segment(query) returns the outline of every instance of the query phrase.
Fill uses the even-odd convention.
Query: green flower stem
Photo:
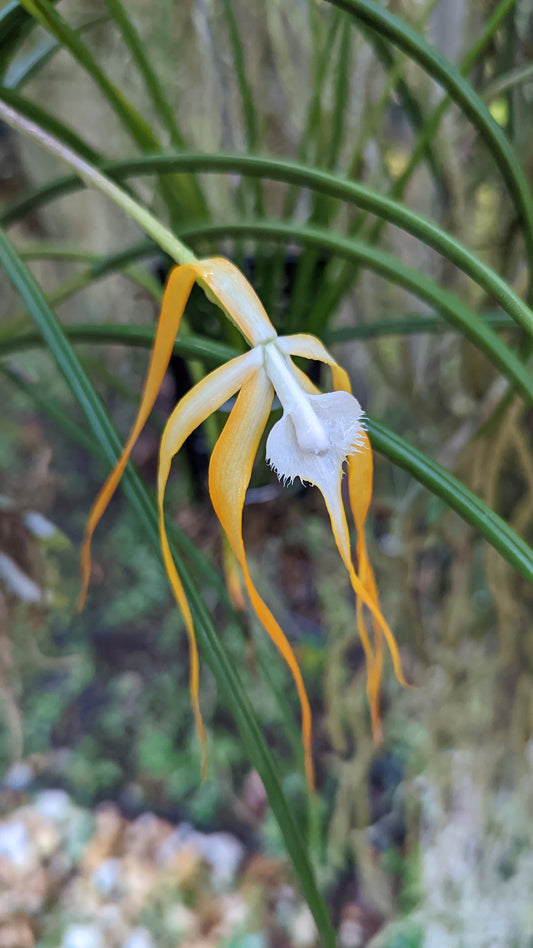
[[[69,166],[87,187],[100,191],[143,228],[169,256],[179,264],[193,263],[197,259],[187,246],[183,243],[150,212],[90,163],[54,136],[24,116],[5,102],[0,102],[0,118],[13,128],[32,139]]]

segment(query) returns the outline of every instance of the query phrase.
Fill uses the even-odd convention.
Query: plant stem
[[[149,211],[90,163],[49,133],[4,102],[0,101],[0,118],[13,128],[35,141],[48,151],[70,166],[87,187],[100,191],[143,228],[146,233],[174,260],[179,264],[193,263],[197,259],[190,249],[182,242]]]

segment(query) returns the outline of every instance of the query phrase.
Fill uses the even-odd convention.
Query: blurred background
[[[12,338],[32,332],[32,321],[7,278],[0,276],[0,803],[0,945],[6,948],[141,948],[204,945],[243,948],[318,944],[313,922],[297,887],[269,803],[207,664],[202,662],[200,696],[210,740],[208,780],[202,782],[190,708],[187,640],[161,565],[120,490],[95,535],[93,579],[85,611],[77,615],[78,552],[88,510],[109,469],[53,360],[35,340],[13,347]],[[175,460],[167,499],[170,518],[216,571],[195,564],[204,601],[250,695],[291,806],[304,831],[341,947],[533,946],[533,742],[533,594],[529,584],[439,498],[426,492],[409,474],[376,455],[375,488],[367,535],[384,613],[395,633],[411,690],[402,689],[387,664],[382,697],[384,743],[375,747],[369,723],[364,655],[355,635],[353,600],[319,493],[312,489],[280,487],[260,452],[244,516],[245,543],[257,582],[296,650],[313,707],[317,797],[310,812],[300,758],[299,708],[289,672],[249,610],[234,610],[224,589],[222,539],[207,493],[207,463],[223,412]],[[158,115],[111,2],[66,2],[56,5],[100,66],[155,131],[165,151],[255,153],[298,160],[355,179],[433,219],[507,279],[519,295],[528,292],[524,249],[514,209],[489,151],[459,109],[451,104],[412,162],[430,118],[444,101],[443,92],[420,66],[358,25],[342,10],[322,2],[246,4],[240,0],[129,0],[127,15],[172,109],[173,123]],[[426,245],[356,208],[286,183],[252,179],[235,171],[183,173],[172,205],[154,174],[127,179],[137,195],[170,222],[198,254],[223,253],[240,265],[252,280],[280,332],[313,329],[350,373],[354,392],[366,410],[455,474],[527,540],[533,535],[533,415],[481,353],[415,295],[359,266],[298,244],[298,227],[310,224],[362,238],[424,274],[496,325],[505,340],[525,354],[519,331],[477,285]],[[80,332],[75,348],[123,438],[135,415],[149,353],[121,335],[123,328],[153,329],[168,262],[123,215],[98,194],[77,191],[7,218],[10,233],[66,327]],[[533,169],[533,15],[529,1],[501,4],[478,0],[395,0],[387,6],[459,67],[503,6],[507,8],[468,70],[469,79],[511,141],[530,180]],[[3,73],[3,83],[74,130],[101,160],[128,159],[139,152],[91,76],[39,26],[28,33]],[[65,172],[58,161],[4,126],[0,130],[0,195],[7,214],[27,195]],[[133,459],[145,482],[154,486],[159,436],[176,399],[215,363],[176,355]],[[241,344],[197,290],[187,310],[189,331],[235,348]],[[293,228],[285,241],[230,226],[267,218]]]

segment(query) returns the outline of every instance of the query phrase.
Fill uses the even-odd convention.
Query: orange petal
[[[222,556],[223,568],[225,576],[225,581],[231,602],[235,610],[242,612],[246,611],[246,605],[242,581],[242,572],[226,537],[223,533]]]
[[[161,439],[157,488],[158,500],[160,538],[164,565],[177,603],[184,618],[189,643],[191,700],[195,721],[196,731],[204,749],[202,769],[205,776],[207,759],[206,754],[207,741],[199,704],[199,662],[193,622],[187,599],[172,556],[166,532],[164,516],[164,496],[172,460],[190,434],[214,411],[233,395],[261,362],[261,354],[252,350],[217,369],[201,381],[181,399],[168,420]]]
[[[277,621],[258,593],[251,579],[245,553],[242,535],[242,518],[245,495],[250,479],[254,459],[269,415],[273,394],[273,390],[264,370],[259,370],[253,379],[248,380],[242,388],[235,405],[212,454],[209,472],[209,488],[215,511],[225,531],[232,549],[242,569],[248,593],[255,612],[287,663],[292,673],[300,700],[302,715],[302,734],[306,774],[310,787],[314,788],[314,773],[311,750],[311,711],[301,673],[292,648]]]
[[[224,310],[227,317],[235,323],[241,332],[253,346],[263,343],[276,337],[276,332],[253,288],[239,269],[225,258],[219,257],[200,261],[191,265],[208,297]]]
[[[286,355],[297,356],[323,362],[331,367],[333,378],[334,390],[341,390],[351,393],[351,387],[348,374],[334,359],[320,340],[311,334],[300,333],[281,337],[277,341],[277,345]],[[315,388],[315,392],[319,390]]]
[[[373,463],[371,448],[367,433],[363,432],[364,447],[349,457],[348,479],[350,503],[358,533],[357,556],[361,581],[368,595],[375,605],[375,609],[371,609],[375,633],[376,651],[375,667],[369,673],[369,693],[372,697],[374,718],[376,719],[378,694],[382,668],[382,651],[380,629],[384,633],[391,655],[396,676],[403,686],[408,686],[403,674],[399,652],[393,633],[380,612],[377,587],[373,570],[366,549],[364,530],[372,493]]]
[[[383,631],[390,651],[396,676],[402,685],[409,687],[403,675],[398,648],[393,634],[381,613],[375,576],[367,554],[364,530],[372,493],[373,464],[370,443],[364,430],[361,435],[362,448],[348,458],[348,477],[350,502],[358,535],[356,555],[359,569],[359,576],[354,570],[351,556],[347,523],[340,495],[340,484],[338,501],[327,503],[335,539],[342,558],[349,573],[352,586],[357,597],[356,611],[357,625],[367,660],[368,672],[367,689],[374,735],[379,739],[381,732],[379,714],[379,692],[383,662],[381,635]],[[286,354],[322,361],[332,368],[334,387],[338,390],[352,391],[348,375],[336,362],[319,340],[309,334],[297,334],[280,338],[278,344]],[[300,384],[311,394],[319,391],[301,370],[294,368]],[[374,649],[372,647],[364,616],[363,605],[367,606],[372,615],[374,634]]]
[[[82,608],[86,598],[90,578],[91,564],[91,543],[93,534],[115,491],[126,466],[132,450],[153,407],[171,357],[174,342],[185,306],[195,279],[195,273],[188,267],[177,267],[170,274],[165,291],[155,339],[147,375],[143,390],[138,414],[119,460],[98,495],[92,507],[86,526],[81,551],[81,588],[77,605],[78,610]]]
[[[361,436],[362,447],[348,459],[348,478],[350,502],[357,531],[357,542],[356,553],[360,579],[368,593],[379,607],[378,591],[373,570],[367,553],[364,529],[372,495],[373,465],[372,454],[367,434],[363,432]],[[373,732],[378,741],[381,737],[381,728],[379,712],[379,693],[383,664],[383,655],[381,625],[373,616],[374,644],[375,651],[373,665],[369,667],[367,687]],[[362,601],[358,597],[356,609],[358,627],[366,627]]]
[[[158,326],[138,414],[119,460],[98,495],[92,507],[86,526],[81,551],[81,587],[77,607],[82,608],[86,598],[90,577],[92,536],[115,491],[123,473],[132,450],[152,409],[169,363],[174,342],[185,306],[194,283],[197,278],[208,296],[218,304],[253,345],[275,337],[276,333],[255,292],[241,272],[229,261],[223,258],[210,258],[196,263],[176,267],[171,272],[165,289]]]

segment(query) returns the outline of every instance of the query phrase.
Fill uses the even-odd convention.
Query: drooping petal
[[[203,260],[191,265],[208,297],[224,310],[229,319],[235,323],[243,335],[248,339],[252,346],[258,345],[276,337],[276,332],[252,286],[237,267],[227,259],[220,257]]]
[[[98,495],[92,507],[86,526],[81,551],[80,565],[81,571],[81,588],[77,605],[78,609],[82,608],[86,598],[90,578],[91,562],[91,542],[94,531],[109,503],[121,478],[133,448],[153,407],[169,363],[174,342],[185,306],[195,279],[195,274],[189,267],[177,267],[170,274],[165,291],[155,339],[137,416],[119,460]]]
[[[206,293],[217,305],[221,305],[226,314],[253,345],[275,337],[276,333],[255,292],[241,272],[229,261],[220,256],[177,267],[171,271],[165,290],[155,339],[138,414],[119,460],[95,500],[86,525],[80,560],[81,574],[81,588],[78,600],[78,609],[82,608],[86,598],[90,578],[91,560],[91,542],[94,531],[109,503],[121,478],[133,448],[152,409],[169,363],[174,342],[185,306],[195,280],[199,280]]]
[[[374,573],[367,554],[364,529],[371,498],[373,466],[370,444],[365,429],[361,427],[356,450],[348,455],[349,492],[351,505],[358,534],[357,549],[358,575],[353,567],[347,522],[341,494],[340,477],[337,490],[332,486],[326,494],[315,480],[322,491],[330,517],[335,541],[350,577],[350,581],[357,598],[356,607],[357,626],[367,661],[368,675],[367,688],[374,736],[379,739],[381,731],[379,712],[379,692],[383,662],[381,632],[385,635],[391,655],[396,676],[402,685],[407,686],[402,670],[398,648],[392,632],[381,612]],[[345,393],[351,390],[350,382],[346,372],[336,362],[319,340],[305,333],[280,338],[277,344],[287,354],[323,361],[331,366],[335,388]],[[319,391],[301,370],[293,365],[293,370],[303,389],[310,393]],[[369,609],[372,617],[375,643],[372,647],[364,616],[363,604]]]
[[[209,472],[210,493],[216,513],[225,531],[233,551],[242,569],[248,593],[255,612],[287,663],[292,673],[300,699],[302,715],[302,734],[307,778],[310,786],[314,786],[314,775],[311,751],[311,712],[301,673],[292,648],[277,621],[258,593],[251,579],[245,553],[242,535],[242,518],[245,495],[250,479],[253,463],[270,411],[273,394],[273,389],[264,370],[260,370],[253,379],[248,380],[242,388],[235,405],[212,454]]]
[[[214,411],[236,392],[247,378],[256,371],[261,362],[261,355],[255,350],[251,350],[217,369],[207,376],[182,398],[172,413],[163,432],[160,448],[157,491],[158,499],[160,539],[165,568],[176,600],[184,619],[189,643],[190,663],[190,690],[196,730],[203,747],[203,773],[206,769],[206,736],[199,704],[199,660],[192,617],[186,596],[169,547],[164,518],[164,497],[172,460],[190,434]]]
[[[348,460],[348,479],[350,503],[357,532],[356,554],[360,581],[379,608],[378,592],[373,569],[367,553],[364,529],[371,499],[373,475],[373,462],[371,449],[367,434],[363,431],[361,450],[350,456]],[[381,736],[381,726],[379,714],[379,691],[383,667],[383,655],[381,625],[376,618],[372,617],[374,636],[374,660],[368,671],[367,687],[373,732],[378,740]],[[362,599],[358,598],[356,606],[358,628],[364,628],[367,635]],[[397,656],[396,644],[393,639],[393,658]]]
[[[367,551],[364,530],[372,493],[373,464],[371,448],[367,433],[363,432],[363,449],[349,457],[348,474],[349,498],[358,536],[356,553],[361,581],[379,608],[378,591],[373,569]],[[383,662],[381,636],[381,629],[384,632],[391,655],[396,676],[402,685],[408,687],[403,674],[399,652],[394,636],[386,623],[378,621],[377,617],[373,616],[375,648],[375,659],[373,668],[369,670],[368,690],[374,730],[379,730],[378,701]],[[364,622],[361,602],[358,602],[358,622]]]
[[[331,355],[321,341],[311,334],[301,333],[281,337],[276,341],[279,348],[287,355],[300,357],[323,362],[332,368],[334,390],[351,393],[351,387],[348,374],[336,361]]]

